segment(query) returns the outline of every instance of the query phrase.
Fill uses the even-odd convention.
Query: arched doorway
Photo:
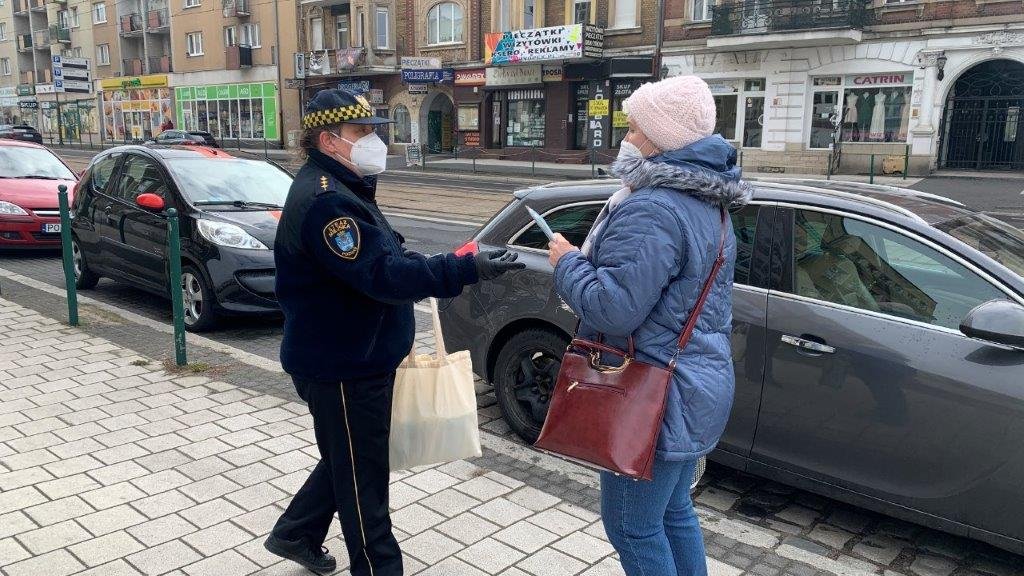
[[[978,64],[961,75],[950,90],[944,109],[940,167],[952,169],[1001,170],[1024,170],[1024,63],[1000,58]]]
[[[433,92],[421,107],[421,129],[425,131],[423,141],[426,145],[426,151],[433,154],[451,153],[454,149],[455,108],[451,98],[443,92]]]

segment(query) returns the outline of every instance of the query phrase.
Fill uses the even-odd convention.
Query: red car
[[[57,188],[62,183],[68,187],[70,201],[77,179],[73,171],[47,148],[33,143],[0,139],[0,250],[11,248],[55,248],[60,246],[60,223]]]

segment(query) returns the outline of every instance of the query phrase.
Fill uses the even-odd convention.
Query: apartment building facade
[[[1018,0],[714,0],[666,0],[663,64],[670,75],[695,74],[710,82],[718,107],[718,131],[743,151],[745,165],[776,172],[825,174],[830,168],[844,172],[867,172],[874,157],[876,171],[901,171],[908,157],[912,175],[936,169],[1024,170],[1024,122],[1020,118],[1024,102],[1024,4]]]

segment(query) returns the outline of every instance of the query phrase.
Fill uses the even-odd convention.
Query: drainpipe
[[[284,106],[283,97],[284,86],[282,73],[283,59],[280,35],[279,2],[275,0],[273,3],[274,7],[275,31],[275,40],[277,56],[277,90],[278,108],[277,112],[278,120],[278,132],[281,148],[284,149],[285,145],[284,134],[283,111]],[[264,140],[266,140],[266,128],[264,125]]]

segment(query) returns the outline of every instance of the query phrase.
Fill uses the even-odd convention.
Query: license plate
[[[61,223],[46,223],[42,225],[42,233],[52,233],[56,234],[61,232]]]

